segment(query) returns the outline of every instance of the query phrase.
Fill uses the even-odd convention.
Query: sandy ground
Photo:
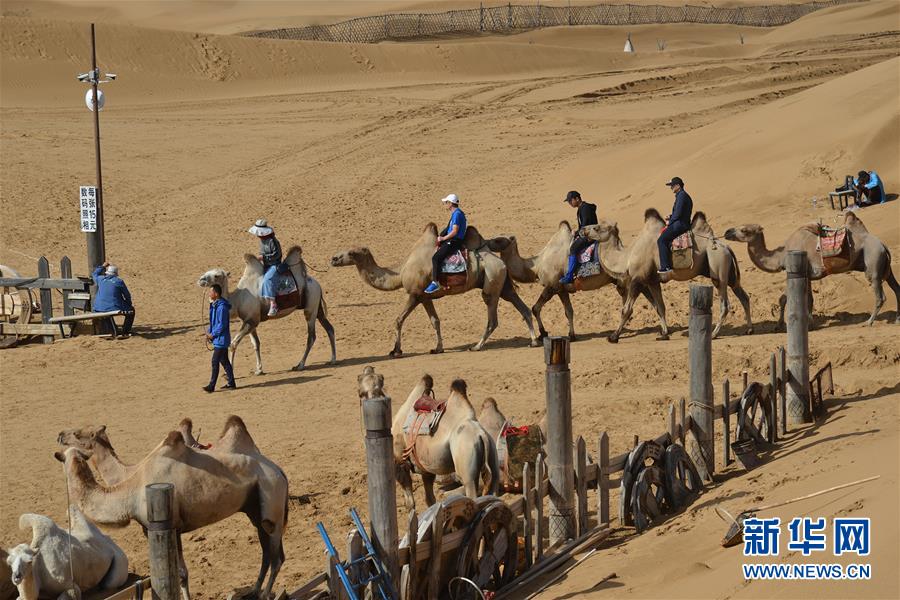
[[[516,234],[523,252],[537,252],[571,210],[560,202],[567,189],[577,189],[631,240],[648,206],[667,212],[672,198],[662,182],[679,174],[717,232],[745,222],[763,223],[771,247],[804,221],[838,219],[822,199],[848,173],[874,167],[894,195],[900,176],[898,4],[880,1],[828,9],[781,28],[768,30],[692,25],[634,27],[637,55],[622,55],[623,29],[589,28],[547,30],[500,38],[360,46],[268,41],[171,30],[235,32],[241,20],[164,21],[165,4],[116,4],[127,18],[98,18],[101,68],[118,73],[102,117],[108,256],[118,264],[136,300],[138,337],[116,342],[85,337],[3,351],[0,439],[0,540],[7,546],[25,539],[15,524],[22,511],[64,516],[66,487],[52,454],[59,429],[105,423],[123,460],[135,463],[186,415],[212,440],[229,413],[242,415],[260,447],[288,472],[293,497],[280,584],[293,590],[323,568],[323,547],[313,525],[320,519],[339,537],[349,527],[348,507],[367,509],[364,458],[355,380],[364,365],[375,365],[398,402],[425,371],[433,374],[442,390],[458,375],[467,379],[474,403],[493,395],[517,424],[532,421],[543,404],[542,352],[528,348],[526,330],[517,314],[503,305],[500,326],[482,353],[467,352],[484,330],[483,304],[475,293],[439,301],[447,354],[428,355],[435,338],[424,313],[413,313],[404,330],[405,359],[386,359],[403,294],[373,291],[350,269],[327,269],[333,252],[366,244],[384,266],[399,264],[426,222],[446,219],[437,198],[458,192],[471,222],[487,235]],[[853,273],[814,283],[819,328],[810,334],[813,368],[832,360],[837,390],[826,421],[795,433],[756,474],[728,471],[690,511],[635,539],[618,534],[614,545],[546,593],[544,597],[897,597],[898,388],[900,356],[892,295],[873,328],[862,327],[874,300],[865,278]],[[76,221],[76,186],[93,182],[92,126],[74,75],[88,69],[87,32],[81,16],[49,12],[17,13],[4,1],[0,32],[0,210],[4,216],[0,262],[33,274],[36,256],[71,256],[76,273],[85,273],[85,245]],[[674,283],[664,288],[673,340],[656,343],[656,313],[641,299],[627,334],[616,347],[602,339],[618,322],[619,298],[611,289],[576,295],[576,328],[583,338],[572,347],[575,430],[593,445],[601,429],[609,430],[613,452],[625,450],[632,437],[660,434],[669,402],[687,393],[687,285]],[[323,288],[338,336],[339,366],[329,368],[322,331],[307,372],[290,372],[303,350],[305,326],[295,317],[261,327],[265,376],[253,376],[249,342],[237,352],[238,393],[203,394],[209,356],[200,340],[206,309],[195,279],[214,265],[239,274],[242,254],[256,247],[246,228],[258,217],[270,219],[284,244],[300,243]],[[738,551],[718,548],[722,525],[711,509],[718,500],[730,508],[787,498],[872,473],[879,482],[787,510],[872,517],[877,524],[874,578],[865,584],[744,585]],[[733,313],[714,348],[714,378],[765,377],[769,353],[786,340],[774,330],[773,310],[785,279],[753,268],[742,245],[735,245],[757,332],[742,336],[741,315]],[[255,579],[259,556],[253,529],[241,516],[187,536],[185,548],[196,598],[216,598]],[[895,201],[858,213],[892,251],[894,273],[900,272],[900,205]],[[128,553],[136,573],[147,571],[145,543],[137,526],[111,532]],[[551,333],[565,332],[564,315],[555,301],[543,312]],[[620,575],[613,583],[591,589],[610,570]],[[519,293],[531,304],[539,289],[522,285]],[[655,52],[655,38],[668,39],[668,51]],[[158,16],[145,29],[141,10]]]

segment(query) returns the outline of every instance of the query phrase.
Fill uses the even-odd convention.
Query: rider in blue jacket
[[[93,271],[92,277],[97,289],[91,308],[96,312],[113,312],[120,311],[125,313],[125,319],[122,331],[124,335],[130,335],[135,316],[131,295],[125,283],[118,275],[118,267],[105,262]]]
[[[691,224],[691,216],[693,205],[691,197],[684,189],[684,183],[680,177],[673,177],[667,184],[675,195],[675,200],[671,214],[668,219],[668,225],[658,238],[658,246],[660,267],[658,273],[664,277],[672,272],[671,256],[671,243],[676,238],[690,230]]]

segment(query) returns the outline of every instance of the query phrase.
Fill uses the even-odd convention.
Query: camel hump
[[[658,210],[654,208],[649,208],[645,210],[644,219],[645,222],[652,221],[665,222]]]
[[[492,397],[487,397],[484,401],[482,405],[482,409],[499,410],[496,400]]]
[[[242,418],[236,415],[230,415],[227,419],[219,438],[220,440],[230,435],[234,441],[235,447],[256,448],[255,442],[249,432],[245,423]]]
[[[451,384],[451,391],[456,392],[468,399],[467,394],[467,386],[466,382],[462,379],[455,379]]]
[[[700,211],[697,211],[692,218],[691,229],[695,231],[706,232],[708,233],[711,232],[711,228],[704,212]]]
[[[844,219],[845,226],[849,227],[858,231],[868,232],[868,231],[861,219],[853,212],[848,211],[845,215],[845,221]]]
[[[193,424],[191,418],[186,417],[181,420],[179,424],[179,429],[184,429],[188,431],[192,431]]]
[[[222,435],[226,433],[231,429],[237,429],[247,433],[247,428],[245,423],[240,416],[231,414],[227,419],[225,424],[223,428]]]
[[[181,447],[185,447],[184,440],[182,434],[178,431],[170,431],[165,438],[162,443],[163,446],[172,448],[177,449]]]
[[[558,229],[563,229],[569,232],[572,230],[571,225],[567,220],[561,220],[559,224]]]
[[[429,393],[433,391],[434,385],[434,381],[432,375],[425,373],[422,378],[422,382],[425,387],[424,393]]]
[[[37,548],[44,537],[51,533],[55,525],[51,519],[42,515],[31,513],[23,513],[19,519],[19,529],[22,531],[32,531],[32,538],[31,547]]]
[[[423,233],[431,233],[435,235],[437,235],[438,228],[436,224],[434,222],[431,222],[427,223],[423,230]]]

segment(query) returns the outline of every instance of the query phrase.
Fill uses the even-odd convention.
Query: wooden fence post
[[[371,536],[374,547],[385,566],[395,587],[399,585],[398,533],[396,499],[396,469],[393,453],[393,437],[391,433],[391,399],[387,397],[367,399],[363,401],[363,418],[366,431],[365,439],[368,491],[368,502]]]
[[[480,21],[479,30],[483,32],[484,30],[484,10],[483,3],[480,3]]]
[[[539,562],[543,556],[544,544],[543,540],[544,536],[543,511],[544,498],[543,491],[543,482],[545,473],[544,458],[542,454],[539,454],[535,463],[535,498],[534,502],[535,510],[535,563]]]
[[[445,518],[443,505],[439,505],[432,526],[431,553],[431,557],[429,561],[428,586],[428,600],[439,600],[441,593],[440,587],[442,559],[441,551],[444,523]]]
[[[689,454],[702,474],[705,467],[707,477],[711,480],[715,469],[714,457],[713,404],[711,334],[711,318],[712,286],[690,285],[690,296],[689,346],[691,413],[695,443],[690,444]]]
[[[172,517],[172,510],[174,502],[174,485],[170,483],[153,483],[145,487],[148,522],[147,536],[149,547],[149,556],[152,596],[153,600],[177,600],[180,596],[180,587],[177,555],[178,535],[173,526]]]
[[[786,392],[787,379],[786,362],[786,355],[785,346],[779,347],[779,386],[780,404],[781,426],[781,436],[784,437],[787,431],[787,415]]]
[[[671,443],[675,443],[677,433],[676,428],[676,424],[675,407],[674,403],[670,403],[668,417],[668,430],[671,442]]]
[[[526,462],[523,466],[522,479],[522,485],[524,504],[523,534],[524,542],[525,564],[525,569],[530,568],[533,563],[533,549],[532,538],[534,533],[532,491],[532,483],[530,463]]]
[[[408,527],[409,569],[409,589],[413,590],[414,596],[418,589],[417,570],[417,543],[418,521],[417,513],[414,509],[409,516],[408,523]],[[399,580],[395,587],[399,587]]]
[[[347,540],[347,560],[354,561],[361,558],[364,554],[364,548],[361,535],[355,528],[348,533]],[[351,581],[359,581],[362,574],[362,569],[359,565],[351,570]],[[354,591],[358,596],[364,591],[359,587],[355,587]]]
[[[768,424],[768,441],[773,444],[777,442],[777,425],[778,421],[777,414],[777,389],[778,385],[777,380],[777,375],[776,356],[774,352],[770,355],[770,365],[769,363],[771,393],[769,398],[770,406],[770,422]]]
[[[731,464],[730,445],[730,381],[726,378],[722,384],[722,408],[723,430],[723,442],[724,464],[725,468]]]
[[[576,487],[577,509],[576,513],[577,517],[577,536],[579,538],[587,533],[588,529],[587,485],[586,479],[587,459],[587,454],[585,441],[582,436],[579,436],[576,442],[576,460],[575,464],[576,472]]]
[[[600,435],[599,439],[598,490],[598,525],[606,526],[610,526],[609,497],[609,438],[607,432],[603,431]]]
[[[684,448],[686,441],[686,412],[685,399],[683,396],[679,401],[679,424],[680,422],[679,431],[679,435],[681,444]]]
[[[809,312],[808,297],[809,293],[808,270],[808,260],[805,251],[789,251],[786,260],[787,282],[787,407],[789,423],[795,425],[812,421],[809,409],[809,369],[808,342]]]
[[[64,256],[61,260],[60,265],[60,277],[63,279],[72,279],[72,273],[71,262],[68,256]],[[64,316],[70,316],[74,314],[74,309],[70,306],[69,299],[70,290],[62,289],[63,307]]]
[[[52,290],[48,288],[41,288],[39,292],[41,307],[41,321],[45,324],[49,324],[49,319],[53,317],[52,294]],[[46,257],[41,256],[38,262],[38,275],[40,278],[49,279],[50,275],[49,263]],[[54,341],[54,335],[42,335],[42,343],[49,344]]]
[[[572,426],[571,390],[569,363],[569,339],[565,337],[547,337],[544,342],[546,370],[545,378],[547,427],[548,470],[550,479],[549,541],[551,545],[575,538],[574,507],[574,478]]]
[[[749,384],[749,372],[746,370],[742,370],[741,375],[742,380],[741,397],[743,394],[746,390]]]

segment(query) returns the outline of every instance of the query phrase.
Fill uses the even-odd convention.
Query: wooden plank
[[[676,420],[675,407],[674,403],[670,403],[668,415],[668,429],[670,436],[672,440],[676,439]]]
[[[543,556],[544,548],[543,540],[544,536],[543,508],[544,494],[542,483],[544,479],[545,470],[544,467],[544,458],[542,454],[539,454],[536,460],[535,467],[536,492],[534,501],[535,511],[535,562],[539,562]]]
[[[63,336],[58,324],[43,323],[39,324],[35,323],[14,323],[0,322],[0,334],[5,335],[22,335]]]
[[[417,513],[414,509],[409,515],[408,524],[408,532],[407,536],[408,540],[409,556],[413,558],[409,563],[408,569],[409,573],[408,586],[412,593],[413,598],[418,585],[417,576],[417,561],[413,559],[417,558],[417,543],[418,521]],[[403,567],[403,563],[401,560],[401,574]]]
[[[463,539],[467,530],[463,529],[443,536],[442,545],[440,549],[441,554],[445,554],[460,547]],[[417,546],[415,559],[414,562],[419,562],[431,558],[432,554],[432,547],[429,545]],[[407,564],[412,560],[408,547],[399,549],[398,553],[399,559],[399,564]]]
[[[576,441],[575,479],[576,509],[576,537],[581,537],[588,531],[587,487],[586,472],[587,454],[585,442],[581,435]]]
[[[60,266],[60,276],[65,279],[71,279],[72,276],[71,263],[70,259],[66,256],[61,259]],[[63,289],[62,291],[64,315],[70,315],[75,313],[69,302],[69,298],[70,290]]]
[[[53,317],[49,319],[49,323],[61,323],[108,318],[112,317],[125,315],[126,311],[107,311],[103,312],[82,313],[71,315]]]
[[[524,555],[525,570],[529,569],[533,563],[533,545],[532,538],[534,530],[534,524],[532,518],[532,513],[533,507],[531,501],[531,480],[530,465],[527,461],[523,466],[522,481],[523,496],[521,500],[524,502],[523,521]]]
[[[769,365],[771,393],[769,398],[770,418],[766,420],[768,421],[768,441],[773,444],[777,442],[777,389],[776,356],[774,352],[770,355],[770,361]]]
[[[143,592],[151,590],[150,578],[148,577],[139,581],[124,589],[119,591],[112,595],[103,599],[106,600],[134,600],[137,595],[137,588],[139,584]]]
[[[730,412],[729,408],[730,398],[730,381],[726,378],[722,384],[722,403],[721,407],[723,427],[723,458],[725,467],[729,466],[731,462],[730,445]]]
[[[359,530],[354,528],[348,533],[347,540],[347,553],[348,559],[351,563],[364,556],[364,545]],[[349,573],[351,582],[358,582],[364,574],[362,569],[358,565],[351,568]],[[358,597],[363,591],[362,586],[354,586],[354,592]]]
[[[609,525],[610,521],[609,496],[609,475],[610,471],[609,450],[609,438],[607,432],[603,431],[600,435],[599,442],[599,474],[597,479],[598,483],[598,517],[599,525]]]
[[[781,396],[780,400],[781,416],[781,436],[784,437],[787,432],[786,387],[787,380],[786,377],[786,351],[784,346],[779,348],[779,369],[780,387],[779,391]]]
[[[685,445],[685,437],[687,433],[686,420],[686,416],[685,399],[683,396],[679,401],[679,422],[681,425],[680,438],[682,447]]]
[[[0,287],[11,287],[19,289],[43,289],[48,290],[57,289],[61,289],[76,291],[84,291],[89,288],[89,284],[77,278],[68,279],[60,278],[51,278],[49,275],[49,263],[47,276],[40,275],[32,278],[0,278]]]
[[[427,596],[429,600],[439,600],[441,593],[440,585],[441,579],[441,563],[444,521],[444,510],[443,505],[439,505],[432,526],[432,534],[431,547],[433,559],[429,561],[428,574],[429,574]]]

